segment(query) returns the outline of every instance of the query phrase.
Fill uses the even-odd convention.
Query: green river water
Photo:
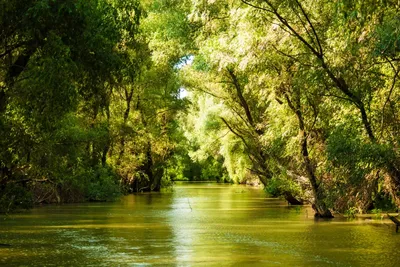
[[[0,247],[0,266],[206,266],[400,266],[400,233],[396,235],[394,225],[389,220],[371,219],[347,220],[343,218],[336,218],[330,221],[314,220],[312,210],[308,207],[290,207],[282,200],[267,198],[261,189],[236,185],[224,185],[209,183],[182,183],[175,185],[171,192],[131,195],[123,198],[120,202],[55,205],[39,207],[26,212],[0,217],[0,243],[9,243],[11,247]]]

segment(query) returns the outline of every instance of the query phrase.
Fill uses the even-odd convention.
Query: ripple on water
[[[40,266],[52,265],[69,266],[146,266],[151,265],[170,266],[202,266],[206,265],[239,266],[250,265],[279,266],[371,266],[371,263],[387,266],[391,266],[400,261],[398,250],[400,243],[399,235],[394,234],[394,230],[380,221],[348,221],[337,218],[331,221],[314,221],[305,208],[290,208],[281,200],[265,198],[263,191],[239,186],[189,184],[176,187],[173,192],[162,194],[139,194],[129,196],[119,203],[83,204],[38,208],[5,221],[0,228],[0,237],[14,246],[0,249],[0,265],[11,266],[35,265]]]

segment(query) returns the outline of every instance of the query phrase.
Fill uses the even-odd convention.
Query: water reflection
[[[0,265],[11,266],[44,266],[48,265],[77,266],[85,265],[102,266],[143,266],[147,265],[174,266],[218,265],[229,266],[261,265],[272,266],[365,266],[376,265],[395,266],[399,260],[400,235],[396,234],[388,221],[375,220],[369,221],[358,220],[350,221],[338,219],[331,221],[315,221],[309,208],[288,207],[282,200],[266,199],[262,190],[243,186],[208,184],[188,184],[177,185],[172,192],[157,194],[145,194],[131,195],[116,203],[99,203],[40,207],[25,213],[13,215],[5,220],[0,217],[0,243],[9,243],[13,245],[8,248],[0,248]]]

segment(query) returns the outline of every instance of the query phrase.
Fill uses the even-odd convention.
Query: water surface
[[[262,190],[255,188],[236,185],[224,185],[209,183],[183,183],[175,186],[171,192],[130,195],[115,203],[94,203],[39,207],[22,213],[0,218],[0,243],[8,243],[12,246],[0,248],[0,265],[9,266],[170,266],[354,266],[400,266],[400,234],[396,234],[391,221],[376,219],[349,220],[336,218],[329,221],[315,220],[309,207],[290,207],[282,200],[266,198]]]

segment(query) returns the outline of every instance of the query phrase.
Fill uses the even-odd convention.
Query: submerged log
[[[397,234],[400,224],[399,218],[398,220],[395,216],[392,216],[387,213],[388,216],[391,221],[396,224],[396,232]]]
[[[0,247],[9,247],[12,245],[8,244],[4,244],[0,243]]]

